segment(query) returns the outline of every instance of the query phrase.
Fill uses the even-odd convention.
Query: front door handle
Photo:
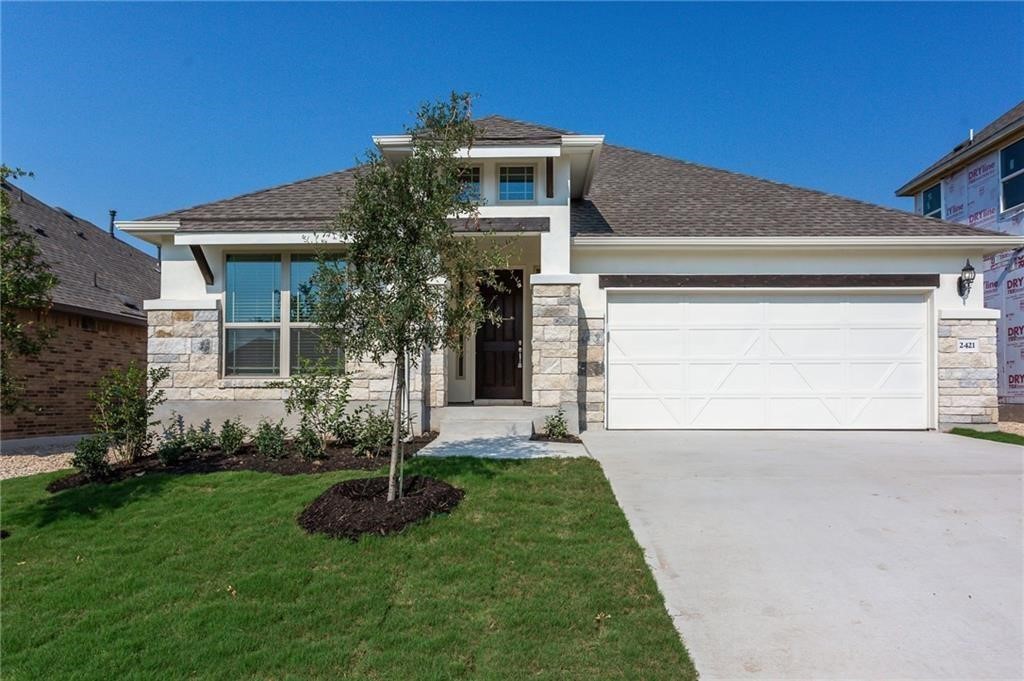
[[[521,369],[523,366],[523,341],[519,339],[518,344],[518,355],[517,368]]]

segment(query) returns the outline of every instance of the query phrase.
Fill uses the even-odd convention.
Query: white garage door
[[[660,429],[708,428],[821,429],[922,429],[928,426],[928,309],[924,295],[896,294],[749,294],[609,291],[607,315],[607,416],[609,428]]]

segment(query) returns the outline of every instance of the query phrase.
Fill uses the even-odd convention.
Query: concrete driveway
[[[1024,448],[938,433],[852,432],[587,432],[585,442],[604,470],[656,577],[674,621],[689,648],[702,679],[819,678],[1024,679],[1022,533]]]

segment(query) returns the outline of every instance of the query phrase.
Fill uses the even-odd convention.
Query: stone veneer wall
[[[962,425],[974,427],[983,426],[994,426],[998,421],[998,404],[996,338],[996,320],[960,319],[940,319],[938,323],[938,422],[940,430]],[[958,353],[958,339],[977,339],[979,346],[977,353]]]
[[[233,411],[244,420],[254,422],[264,417],[273,419],[283,417],[283,404],[276,404],[272,410],[265,406],[249,407],[243,403],[266,400],[281,403],[286,390],[268,385],[280,379],[241,377],[221,377],[220,372],[220,310],[149,311],[148,363],[152,367],[165,366],[170,369],[170,378],[162,384],[167,402],[165,411],[173,410],[184,411],[189,402],[212,400],[240,402]],[[371,404],[382,408],[387,405],[393,388],[393,361],[381,366],[369,361],[346,360],[346,372],[351,379],[350,399],[354,405]],[[444,352],[426,354],[420,370],[411,371],[409,412],[413,418],[413,430],[418,433],[423,417],[423,392],[429,388],[429,404],[443,406],[445,393],[444,378]],[[221,409],[214,416],[224,417]]]
[[[579,317],[578,367],[579,383],[578,389],[579,417],[581,427],[603,427],[605,415],[605,360],[604,356],[605,344],[605,320],[601,318],[591,318]]]
[[[579,379],[578,375],[579,331],[579,284],[534,284],[532,290],[532,404],[536,407],[562,407],[567,413],[576,414],[577,408]]]

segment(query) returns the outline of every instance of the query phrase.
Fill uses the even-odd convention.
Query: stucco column
[[[984,430],[994,429],[998,421],[998,398],[996,329],[999,311],[986,309],[941,311],[938,326],[938,427],[943,430],[961,426]]]
[[[571,274],[546,275],[536,274],[531,276],[532,296],[532,402],[535,407],[562,407],[570,419],[576,420],[578,408],[579,364],[579,277]]]

